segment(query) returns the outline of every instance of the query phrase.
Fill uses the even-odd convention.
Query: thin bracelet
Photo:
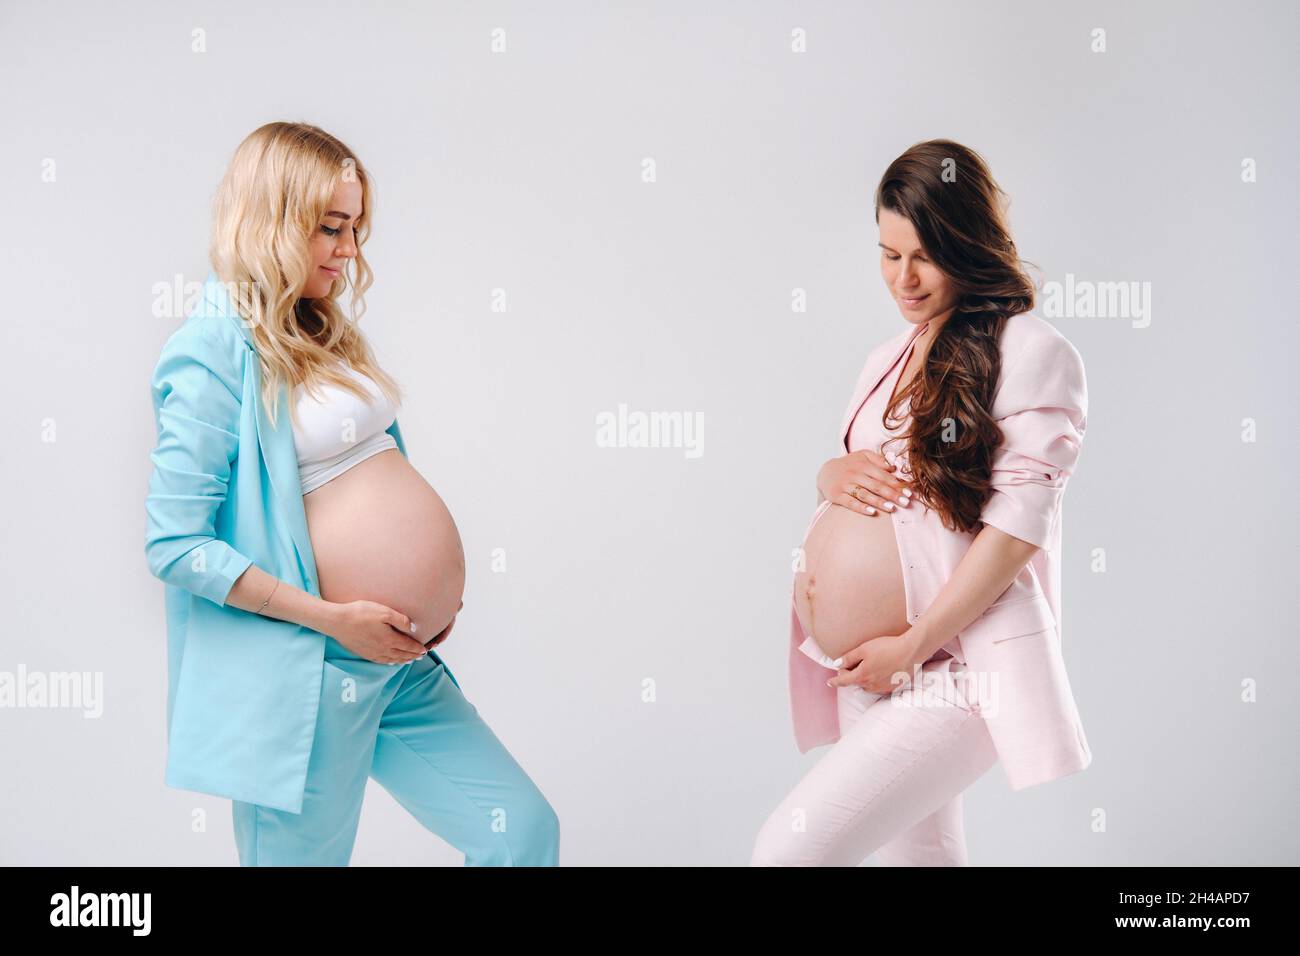
[[[262,610],[266,608],[274,594],[276,589],[278,589],[279,580],[278,577],[271,593],[261,606],[255,613],[261,614]]]

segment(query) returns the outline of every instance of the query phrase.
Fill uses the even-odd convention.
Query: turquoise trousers
[[[558,866],[559,828],[556,812],[435,658],[427,655],[409,664],[394,666],[361,658],[327,635],[320,704],[301,814],[232,800],[235,837],[242,866],[345,866],[351,857],[368,777],[373,778],[430,831],[464,853],[466,865]]]

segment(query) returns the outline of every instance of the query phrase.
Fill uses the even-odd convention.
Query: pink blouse
[[[898,388],[898,383],[915,347],[914,338],[883,380],[870,392],[866,400],[855,416],[850,428],[847,448],[852,453],[865,448],[883,454],[890,463],[896,465],[896,473],[907,474],[906,470],[899,470],[907,464],[905,442],[894,439],[904,431],[909,423],[908,412],[910,402],[905,400],[899,409],[904,418],[894,428],[886,428],[883,423],[883,414],[889,399]],[[917,336],[924,334],[929,322],[916,331]],[[881,449],[887,442],[889,447]]]

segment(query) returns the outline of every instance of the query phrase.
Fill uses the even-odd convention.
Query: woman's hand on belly
[[[412,624],[410,618],[398,611],[381,603],[365,600],[358,600],[337,605],[336,620],[328,634],[350,650],[371,661],[391,664],[408,663],[425,655],[428,650],[421,642],[410,635]]]
[[[826,461],[819,471],[816,484],[823,497],[833,503],[865,515],[875,515],[877,508],[893,512],[895,504],[906,506],[910,500],[911,491],[910,482],[896,475],[884,456],[867,448]]]
[[[919,647],[910,630],[900,635],[887,635],[870,639],[844,653],[842,666],[828,682],[832,687],[858,685],[873,693],[889,695],[895,690],[911,683],[923,663],[918,654]]]

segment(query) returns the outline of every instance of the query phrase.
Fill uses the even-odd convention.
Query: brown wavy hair
[[[978,153],[949,139],[936,139],[915,144],[893,161],[882,176],[875,195],[876,224],[882,207],[910,220],[926,255],[957,289],[957,304],[932,341],[920,371],[887,407],[881,421],[888,427],[900,427],[902,403],[910,402],[911,429],[894,440],[905,441],[914,494],[928,507],[939,513],[946,529],[974,532],[991,492],[991,459],[1004,438],[990,411],[1001,371],[1000,338],[1008,318],[1033,309],[1036,288],[1022,267],[1004,215],[1008,200]]]

